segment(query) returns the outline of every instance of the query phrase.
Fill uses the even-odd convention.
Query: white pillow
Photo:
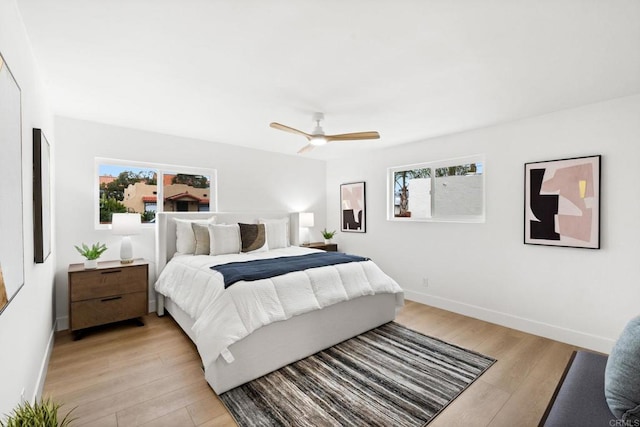
[[[196,251],[196,238],[194,230],[192,226],[193,223],[205,224],[213,223],[215,219],[215,215],[208,219],[202,220],[191,220],[174,218],[176,225],[176,252],[183,254],[194,254]]]
[[[269,249],[285,248],[290,246],[290,233],[289,218],[286,217],[281,219],[258,219],[259,224],[265,224],[266,230],[267,242]]]
[[[223,224],[208,224],[210,243],[210,255],[235,254],[240,253],[241,247],[240,233],[238,224],[225,225]]]

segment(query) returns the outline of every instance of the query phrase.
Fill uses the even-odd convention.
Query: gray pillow
[[[193,231],[195,238],[195,244],[194,255],[210,255],[210,238],[208,226],[207,224],[203,224],[194,222],[192,224]]]
[[[615,344],[608,359],[605,371],[605,396],[611,412],[619,419],[627,421],[640,422],[640,315],[630,321],[626,326]]]

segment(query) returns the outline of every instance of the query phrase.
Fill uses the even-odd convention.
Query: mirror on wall
[[[22,171],[21,95],[21,90],[4,59],[0,53],[0,140],[2,144],[2,153],[0,157],[0,170],[2,174],[0,181],[0,199],[3,205],[0,211],[0,313],[4,310],[24,284],[24,257],[23,224]]]

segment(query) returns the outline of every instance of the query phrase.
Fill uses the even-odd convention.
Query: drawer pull
[[[110,271],[104,271],[100,273],[102,274],[110,274],[119,273],[123,270],[112,270]]]
[[[101,299],[101,302],[105,302],[115,300],[121,299],[123,297],[119,296],[115,296],[113,297],[112,297]]]

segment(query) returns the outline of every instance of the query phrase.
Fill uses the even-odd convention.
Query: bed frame
[[[223,357],[218,357],[214,363],[205,367],[205,377],[215,392],[219,394],[357,335],[393,320],[396,314],[397,298],[403,298],[394,294],[380,294],[361,297],[297,316],[285,321],[272,323],[257,330],[243,339],[231,345],[228,349],[235,359],[232,363],[227,363]],[[269,212],[235,213],[185,212],[157,213],[156,248],[156,278],[175,252],[176,227],[173,218],[206,219],[215,215],[217,223],[255,222],[257,218],[277,219],[290,216],[290,238],[292,246],[299,244],[299,219],[297,213]],[[195,321],[171,300],[157,293],[157,312],[160,317],[166,309],[195,344],[195,338],[191,328]]]

